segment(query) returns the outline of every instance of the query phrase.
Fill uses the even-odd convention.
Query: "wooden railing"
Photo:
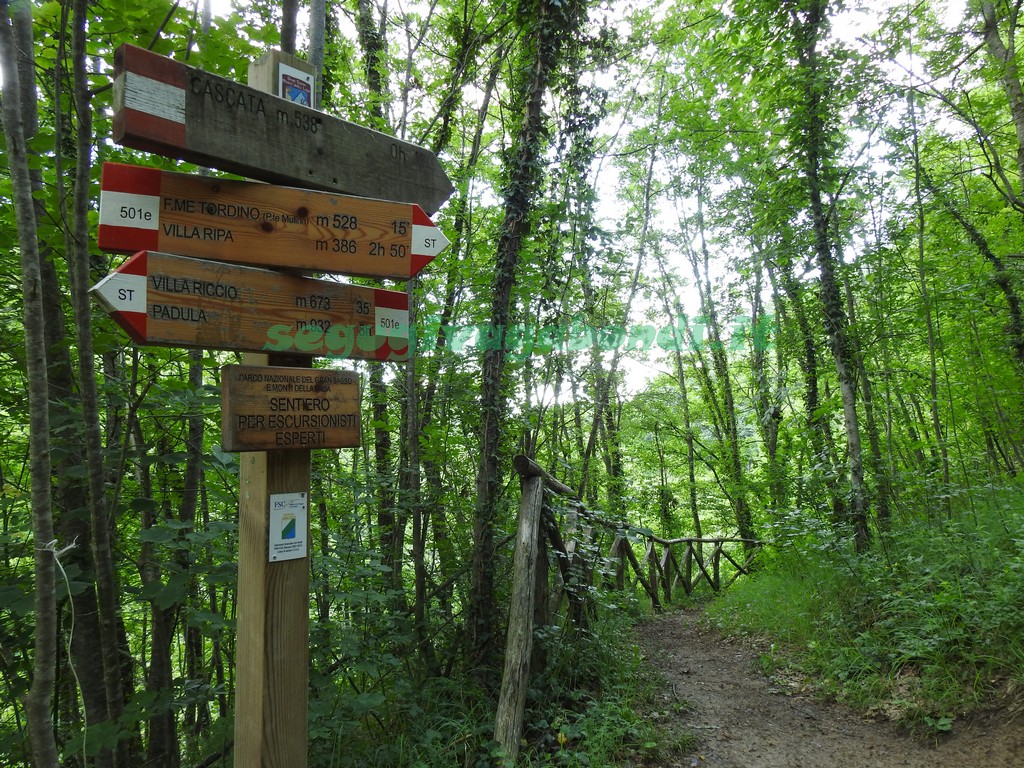
[[[735,537],[666,539],[626,522],[607,519],[585,508],[574,491],[523,455],[513,461],[520,478],[522,490],[517,529],[511,601],[504,670],[495,726],[495,739],[505,748],[505,766],[514,766],[519,749],[526,692],[534,653],[533,627],[551,625],[564,600],[566,620],[584,627],[596,616],[597,605],[593,599],[595,576],[600,575],[605,588],[633,591],[640,583],[656,612],[671,603],[680,586],[688,596],[703,582],[716,592],[729,585],[741,575],[750,573],[763,542]],[[733,567],[723,585],[723,560]],[[602,554],[602,543],[610,535],[613,540],[606,554]],[[643,545],[644,557],[638,558],[634,546]],[[556,506],[563,515],[561,524],[556,515]],[[555,564],[554,572],[549,574],[549,561]]]

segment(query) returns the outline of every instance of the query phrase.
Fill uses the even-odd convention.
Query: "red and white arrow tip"
[[[419,205],[412,204],[412,246],[410,251],[412,259],[412,275],[416,274],[451,244],[440,229]]]
[[[90,291],[116,322],[138,343],[144,343],[146,339],[147,301],[147,252],[141,251],[128,259],[113,272],[96,284]]]

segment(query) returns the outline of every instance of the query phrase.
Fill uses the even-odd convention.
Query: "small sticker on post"
[[[268,559],[270,563],[307,557],[307,517],[308,511],[307,494],[303,492],[297,493],[274,494],[270,496],[269,525],[269,544]]]

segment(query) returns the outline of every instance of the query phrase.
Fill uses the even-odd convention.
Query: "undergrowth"
[[[1024,682],[1024,612],[1020,610],[1024,589],[1024,491],[1010,488],[981,501],[966,496],[955,509],[939,518],[922,514],[893,524],[887,533],[877,536],[870,551],[858,555],[824,529],[794,517],[780,522],[774,530],[776,545],[757,576],[739,581],[708,607],[708,614],[721,629],[768,636],[785,652],[766,654],[761,663],[770,672],[787,665],[808,677],[819,690],[872,713],[884,715],[914,729],[935,734],[951,730],[956,720],[983,704],[1020,700]]]
[[[639,617],[636,601],[621,595],[606,593],[601,595],[598,618],[585,630],[569,630],[563,627],[549,627],[538,631],[537,640],[547,656],[544,671],[535,677],[528,697],[524,735],[527,745],[520,760],[522,764],[535,767],[562,766],[569,768],[617,768],[625,763],[668,756],[676,747],[659,734],[654,723],[643,715],[640,702],[650,697],[652,680],[642,667],[643,660],[629,630]]]
[[[583,631],[561,625],[537,628],[534,642],[544,659],[543,669],[533,674],[528,694],[519,766],[583,768],[613,768],[667,758],[677,748],[671,739],[660,736],[652,719],[644,716],[639,702],[649,696],[652,680],[641,668],[641,656],[630,631],[640,614],[637,601],[624,595],[597,591],[598,617]],[[349,650],[371,673],[372,686],[334,691],[326,680],[314,683],[319,687],[311,704],[312,764],[337,768],[490,768],[501,764],[502,750],[494,740],[495,691],[485,691],[466,673],[417,681],[400,673],[401,659],[362,644]]]

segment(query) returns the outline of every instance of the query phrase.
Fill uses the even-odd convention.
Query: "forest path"
[[[781,679],[765,676],[757,665],[760,654],[768,650],[747,639],[726,637],[703,624],[703,611],[692,609],[665,614],[638,626],[638,640],[647,660],[661,670],[667,682],[652,702],[659,722],[671,733],[694,733],[698,739],[698,750],[685,757],[645,765],[666,768],[938,768],[949,766],[976,768],[1024,767],[1024,713],[1009,723],[1005,711],[975,716],[970,724],[957,720],[952,733],[942,737],[938,744],[915,741],[891,723],[868,719],[841,705],[825,702]]]

